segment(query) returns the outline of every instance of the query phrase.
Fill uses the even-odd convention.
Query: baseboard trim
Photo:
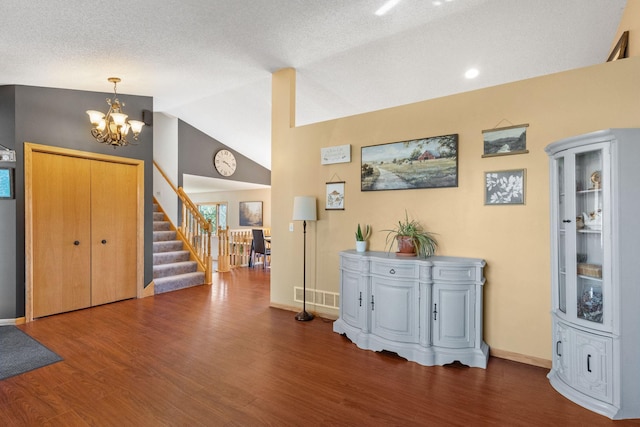
[[[152,296],[155,294],[155,286],[153,280],[151,283],[144,288],[142,294],[142,298],[144,298]]]
[[[26,322],[26,318],[24,317],[19,317],[21,318],[9,319],[0,319],[0,326],[14,325],[18,325],[25,324]]]
[[[549,369],[553,366],[551,360],[536,357],[508,351],[492,348],[490,350],[490,356],[504,359]]]

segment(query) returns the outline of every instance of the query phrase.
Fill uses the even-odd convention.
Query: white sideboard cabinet
[[[551,385],[564,396],[588,409],[613,419],[640,418],[640,262],[637,258],[640,254],[640,129],[611,129],[566,139],[549,145],[545,149],[550,157],[552,303],[552,369],[548,375]]]
[[[435,256],[430,258],[400,257],[388,252],[367,252],[345,251],[340,253],[340,317],[333,324],[334,332],[344,334],[360,348],[375,351],[386,350],[423,365],[441,365],[457,361],[468,366],[486,368],[489,354],[489,349],[482,336],[484,269],[485,261],[480,259]]]

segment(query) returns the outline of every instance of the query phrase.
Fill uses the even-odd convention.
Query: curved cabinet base
[[[343,321],[339,319],[332,324],[334,332],[344,335],[362,349],[376,351],[391,351],[408,360],[425,366],[444,365],[457,361],[463,364],[471,367],[486,368],[489,356],[489,346],[483,341],[480,348],[470,348],[456,349],[428,346],[424,346],[417,343],[405,343],[387,340],[378,336],[363,332],[361,329],[355,328],[350,326]]]
[[[568,385],[552,370],[547,376],[553,388],[565,397],[575,403],[587,409],[612,419],[620,419],[619,414],[619,408],[588,396],[575,390],[574,388]]]

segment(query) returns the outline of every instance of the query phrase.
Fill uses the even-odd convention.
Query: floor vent
[[[306,289],[306,303],[318,306],[339,309],[340,304],[339,297],[340,299],[339,293],[317,290]],[[303,288],[299,287],[294,287],[294,301],[302,303],[303,301]]]

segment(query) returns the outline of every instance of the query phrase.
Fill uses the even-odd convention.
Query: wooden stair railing
[[[181,224],[176,231],[178,236],[185,244],[191,255],[197,263],[199,271],[204,271],[206,284],[212,284],[212,267],[211,242],[212,224],[207,221],[184,191],[182,187],[176,188],[168,177],[156,162],[152,161],[154,165],[176,194],[182,203],[182,220]],[[219,258],[218,263],[220,263],[220,254],[224,252],[219,252]]]
[[[217,231],[218,241],[218,253],[217,272],[230,272],[230,257],[229,250],[230,246],[229,239],[229,228],[223,229],[218,227]]]

